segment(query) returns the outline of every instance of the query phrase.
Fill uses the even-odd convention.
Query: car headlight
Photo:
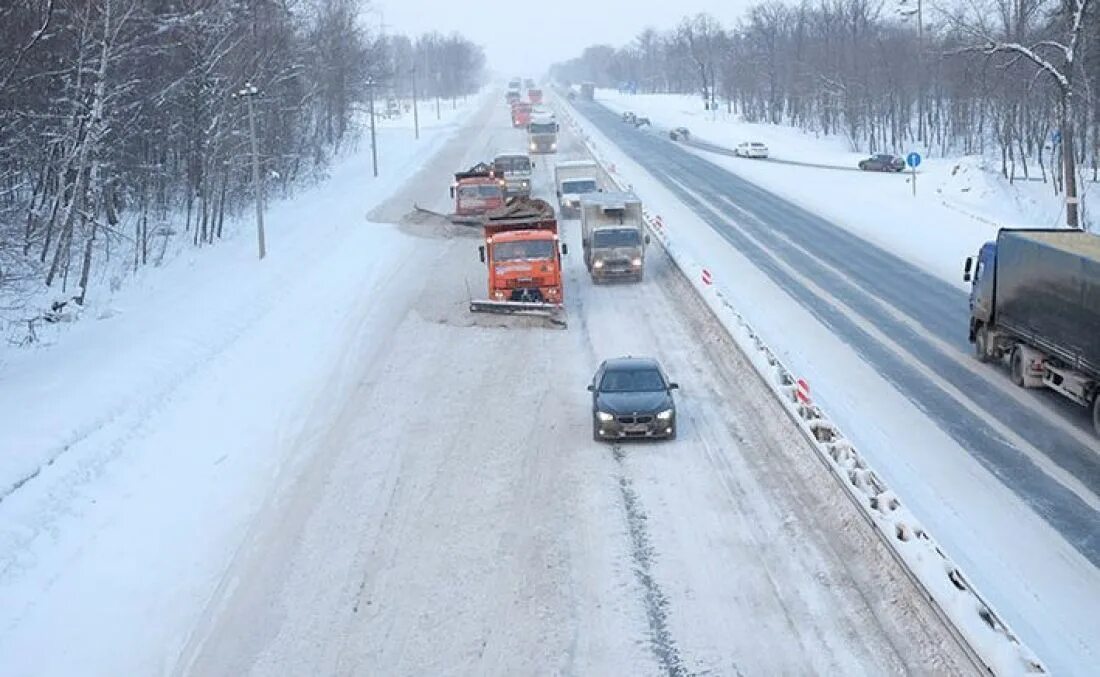
[[[632,260],[632,265],[635,267],[640,267],[642,264],[642,259],[639,257],[637,257]]]
[[[597,419],[603,422],[610,422],[614,420],[614,416],[612,414],[600,411],[596,412]]]
[[[594,269],[595,268],[601,268],[605,265],[603,260],[595,260],[593,264]]]
[[[669,408],[660,412],[656,415],[658,420],[667,421],[671,419],[673,415],[673,409]]]

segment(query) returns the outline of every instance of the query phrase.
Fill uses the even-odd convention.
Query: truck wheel
[[[1013,383],[1020,387],[1025,387],[1025,378],[1023,352],[1018,346],[1012,350],[1010,364],[1011,362],[1011,376]]]
[[[980,325],[976,330],[974,343],[976,356],[979,362],[986,363],[990,361],[991,355],[989,348],[989,337],[986,325]]]

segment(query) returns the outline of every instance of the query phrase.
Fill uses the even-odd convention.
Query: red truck
[[[479,223],[487,212],[501,208],[504,204],[504,193],[501,179],[496,174],[492,166],[486,163],[480,163],[467,170],[454,173],[455,180],[450,189],[451,196],[455,201],[455,210],[450,219],[457,223]]]
[[[484,223],[484,244],[479,247],[480,259],[488,268],[488,299],[471,301],[470,311],[534,315],[544,317],[564,327],[561,317],[563,306],[563,275],[562,256],[567,253],[566,245],[560,242],[557,223],[553,209],[546,201],[535,198],[516,197],[503,207],[487,213]]]
[[[526,102],[517,102],[512,104],[511,111],[513,127],[525,128],[530,123],[532,108],[531,104]]]

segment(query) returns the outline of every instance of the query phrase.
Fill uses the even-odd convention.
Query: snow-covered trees
[[[1098,0],[983,0],[924,2],[921,15],[912,11],[913,1],[805,0],[798,5],[768,1],[748,9],[738,25],[724,27],[695,16],[666,31],[645,30],[632,44],[616,49],[604,47],[554,67],[558,78],[573,81],[592,80],[609,87],[633,82],[640,91],[698,93],[702,82],[697,35],[691,26],[713,24],[719,53],[713,87],[724,104],[750,121],[783,122],[824,133],[847,135],[855,148],[870,151],[904,151],[917,146],[939,153],[999,151],[1005,176],[1023,178],[1033,171],[1071,195],[1073,175],[1064,169],[1062,159],[1073,159],[1081,177],[1097,181],[1100,161],[1100,16]]]
[[[9,297],[14,286],[51,286],[57,297],[83,301],[90,276],[107,260],[136,267],[155,262],[172,236],[182,235],[199,247],[219,239],[227,214],[244,207],[256,196],[249,155],[246,106],[232,96],[246,81],[257,85],[263,96],[255,101],[263,176],[272,178],[268,190],[288,190],[297,179],[316,174],[356,129],[356,111],[365,100],[368,74],[398,90],[401,86],[393,45],[401,36],[383,37],[369,33],[360,23],[364,0],[9,0],[0,4],[0,296]],[[431,47],[446,52],[424,67],[438,90],[455,97],[476,89],[481,65],[480,50],[457,35],[431,40]]]

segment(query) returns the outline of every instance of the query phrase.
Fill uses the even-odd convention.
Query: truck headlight
[[[597,418],[602,422],[610,422],[614,420],[614,416],[612,414],[600,411],[596,413]]]
[[[667,421],[671,419],[673,414],[673,409],[670,408],[657,413],[657,419],[663,421]]]
[[[555,151],[557,146],[556,142],[550,144],[550,148]]]
[[[640,267],[642,264],[642,259],[639,257],[635,257],[637,258],[632,259],[632,265],[635,267]]]
[[[593,266],[595,268],[602,268],[604,265],[604,261],[599,259],[594,261]]]
[[[535,143],[530,143],[529,145],[529,149],[532,150],[537,150],[537,144]]]

